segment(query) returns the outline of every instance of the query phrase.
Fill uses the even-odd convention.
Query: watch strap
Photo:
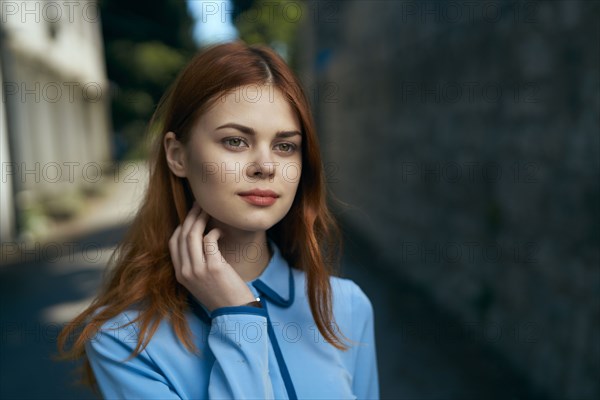
[[[263,308],[259,297],[255,297],[257,298],[255,300],[248,303],[244,304],[244,306],[248,306],[260,308]]]

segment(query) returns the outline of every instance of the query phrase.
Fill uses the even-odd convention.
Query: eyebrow
[[[227,123],[216,128],[216,130],[227,128],[233,128],[238,130],[245,134],[252,135],[257,135],[253,128],[242,125],[235,123]],[[280,131],[276,132],[275,136],[278,137],[289,138],[297,135],[302,136],[301,132],[295,130],[290,131]]]

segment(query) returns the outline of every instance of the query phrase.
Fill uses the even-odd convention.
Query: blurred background
[[[204,45],[238,39],[271,45],[290,64],[302,81],[315,113],[330,191],[347,205],[333,205],[346,235],[342,274],[356,281],[372,300],[375,311],[381,397],[393,399],[595,399],[600,393],[600,1],[282,1],[120,0],[53,2],[1,0],[0,5],[0,203],[0,399],[94,398],[86,388],[73,384],[75,364],[52,362],[58,331],[93,299],[111,254],[136,210],[147,180],[145,128],[160,97],[182,67]]]

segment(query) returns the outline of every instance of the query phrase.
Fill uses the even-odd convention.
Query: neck
[[[272,255],[267,242],[266,231],[242,231],[223,224],[211,218],[205,232],[209,232],[212,228],[217,227],[224,233],[218,241],[218,247],[223,257],[227,262],[240,276],[246,282],[250,282],[259,276],[267,266]]]

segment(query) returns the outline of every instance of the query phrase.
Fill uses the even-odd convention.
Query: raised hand
[[[208,234],[204,234],[210,216],[195,203],[194,203],[183,223],[177,227],[169,241],[169,248],[175,271],[177,281],[187,288],[189,292],[211,312],[215,309],[222,307],[242,305],[255,300],[254,295],[240,276],[225,260],[218,247],[218,239],[222,236],[222,232],[217,228],[212,229]]]

